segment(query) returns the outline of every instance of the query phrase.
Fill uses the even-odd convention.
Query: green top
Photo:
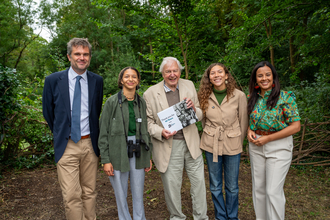
[[[129,165],[129,161],[127,149],[127,144],[125,136],[123,120],[121,110],[118,102],[118,98],[117,94],[114,94],[105,102],[100,120],[100,132],[98,142],[98,146],[100,150],[102,164],[108,163],[112,163],[114,169],[122,172],[126,172],[130,170]],[[142,138],[150,148],[148,152],[145,149],[145,145],[141,143],[141,156],[136,159],[136,169],[142,169],[150,166],[150,162],[152,149],[152,145],[147,127],[146,104],[143,98],[140,96],[141,118],[142,118],[141,131]],[[122,109],[125,123],[126,133],[128,133],[129,121],[129,112],[128,101],[124,95],[122,95]],[[135,117],[139,118],[139,110],[136,96],[134,102],[133,100]],[[139,129],[140,126],[136,126],[137,139],[140,139],[139,134],[140,134]]]
[[[227,90],[226,88],[223,90],[218,90],[214,88],[213,87],[213,91],[215,96],[217,100],[219,105],[221,105],[221,104],[223,100],[227,94]]]
[[[128,101],[129,109],[129,123],[128,136],[132,136],[136,135],[136,123],[134,109],[134,100],[132,101]]]
[[[249,126],[251,130],[275,131],[279,131],[289,126],[289,123],[296,121],[300,121],[300,118],[295,100],[296,98],[293,92],[289,91],[289,92],[281,90],[278,101],[275,107],[271,109],[271,110],[267,108],[266,104],[269,96],[272,90],[265,92],[264,98],[258,93],[259,97],[251,114],[249,120]]]

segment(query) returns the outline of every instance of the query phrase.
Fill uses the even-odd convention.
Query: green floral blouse
[[[274,131],[279,131],[289,126],[289,123],[296,121],[300,121],[300,117],[298,111],[296,101],[295,103],[296,98],[293,92],[289,91],[280,91],[279,99],[275,107],[270,110],[266,107],[266,103],[271,92],[271,90],[265,93],[263,98],[259,93],[259,97],[255,105],[255,107],[250,116],[249,121],[249,126],[251,130]]]

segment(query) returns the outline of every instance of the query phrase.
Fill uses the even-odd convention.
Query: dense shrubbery
[[[52,136],[50,131],[42,116],[41,103],[41,96],[43,85],[42,80],[37,78],[32,82],[26,82],[18,80],[18,74],[15,70],[8,68],[4,68],[0,65],[1,71],[1,127],[1,134],[0,159],[2,166],[0,169],[0,173],[7,166],[12,166],[18,168],[26,167],[31,168],[47,161],[53,162]]]
[[[17,75],[13,69],[1,67],[1,137],[1,153],[0,160],[3,165],[19,168],[25,167],[31,168],[47,161],[53,164],[54,151],[52,145],[52,135],[42,115],[41,102],[41,96],[43,85],[42,81],[37,78],[32,82],[21,82],[17,79]],[[286,90],[291,90],[296,94],[299,111],[303,122],[307,117],[310,122],[318,122],[327,120],[324,116],[330,116],[330,103],[328,94],[330,93],[329,75],[319,75],[314,83],[303,82],[297,86],[283,88]],[[117,77],[120,70],[119,66],[106,64],[111,66],[112,71],[104,71],[105,83],[105,92],[113,94],[118,91],[117,84]],[[141,96],[145,90],[151,86],[142,80],[139,92]],[[202,130],[201,125],[198,124],[199,131]],[[161,79],[159,78],[153,82],[155,83]],[[197,82],[195,86],[199,87]]]
[[[117,61],[113,61],[109,60],[99,67],[98,72],[104,79],[104,94],[107,95],[116,93],[119,89],[117,83],[119,74],[122,69],[128,66],[132,66],[138,69],[140,69],[140,63],[136,58],[130,49],[126,49],[126,52],[116,54],[115,59]]]
[[[330,74],[316,74],[316,81],[314,82],[303,81],[300,85],[295,86],[286,88],[288,90],[293,90],[297,98],[297,103],[300,115],[302,119],[302,124],[307,118],[309,122],[320,122],[324,121],[329,120],[323,116],[330,116],[330,96],[329,98],[330,90]]]
[[[38,10],[40,19],[31,19],[37,14],[29,6],[32,1],[23,0],[21,6],[12,1],[0,2],[0,8],[9,12],[0,16],[5,23],[0,27],[1,40],[0,55],[0,64],[17,69],[17,73],[12,69],[0,66],[0,131],[0,160],[2,165],[12,165],[16,167],[33,167],[46,160],[53,161],[52,135],[42,116],[41,99],[44,77],[52,72],[60,71],[68,67],[66,44],[72,37],[87,37],[93,46],[90,70],[104,77],[104,100],[118,91],[117,78],[120,70],[127,66],[134,66],[140,71],[142,76],[141,87],[138,92],[141,96],[152,85],[163,79],[157,70],[164,56],[176,56],[185,67],[181,78],[188,78],[195,83],[196,89],[205,69],[213,62],[223,62],[233,74],[239,85],[247,92],[248,81],[253,66],[262,60],[268,60],[273,62],[280,76],[280,82],[284,90],[291,90],[296,94],[299,111],[303,122],[308,118],[309,122],[321,122],[329,119],[323,116],[330,116],[330,103],[329,99],[330,87],[329,64],[330,52],[330,8],[327,0],[318,0],[316,4],[303,0],[269,1],[250,0],[222,1],[158,1],[124,1],[120,0],[102,1],[54,1],[50,3],[41,0]],[[53,38],[48,42],[34,34],[29,26],[39,21],[47,27]],[[81,17],[87,18],[81,23]]]
[[[0,106],[0,118],[1,122],[0,127],[1,131],[0,142],[0,152],[1,157],[7,158],[9,153],[6,146],[5,142],[8,136],[7,133],[10,128],[9,124],[12,121],[16,111],[20,109],[20,105],[18,104],[17,97],[16,92],[17,94],[17,87],[19,84],[19,80],[17,79],[16,70],[4,67],[0,64],[0,89],[1,93],[0,100],[1,105]]]

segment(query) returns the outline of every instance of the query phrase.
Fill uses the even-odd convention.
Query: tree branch
[[[259,26],[265,22],[270,18],[281,11],[286,9],[290,9],[301,5],[309,5],[312,3],[299,3],[301,4],[292,5],[294,6],[289,6],[285,8],[280,9],[276,11],[267,17],[265,19],[255,26],[254,30],[249,33],[248,36],[250,36]]]

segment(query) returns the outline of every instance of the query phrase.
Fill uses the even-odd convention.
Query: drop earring
[[[257,89],[259,89],[260,88],[258,84],[256,83],[254,88]]]

